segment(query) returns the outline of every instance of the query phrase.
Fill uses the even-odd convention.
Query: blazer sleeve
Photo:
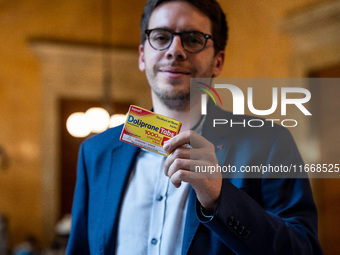
[[[260,179],[254,179],[248,180],[249,185],[243,189],[236,188],[228,179],[223,179],[222,188],[219,203],[212,217],[207,216],[203,213],[198,201],[196,213],[200,221],[208,228],[217,235],[220,240],[237,254],[282,255],[290,254],[293,255],[316,255],[323,254],[318,241],[317,232],[317,214],[308,178],[293,178],[289,179],[283,178],[264,178]],[[277,138],[273,144],[266,160],[266,164],[277,165],[288,165],[292,164],[301,165],[302,161],[293,139],[288,131],[284,130]]]
[[[87,221],[88,217],[88,185],[84,160],[84,146],[82,145],[79,152],[77,170],[77,180],[75,189],[74,200],[72,210],[72,216],[71,231],[67,247],[66,254],[69,255],[76,255],[80,254],[85,255],[90,254],[89,250],[88,241]]]

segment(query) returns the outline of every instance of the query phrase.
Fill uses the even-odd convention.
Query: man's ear
[[[213,73],[213,77],[215,77],[219,75],[222,71],[224,66],[225,52],[223,51],[221,51],[217,53],[215,57],[214,64]]]
[[[145,71],[145,67],[144,52],[144,47],[141,43],[141,45],[139,45],[139,60],[138,58],[139,63],[139,67],[140,71],[144,72]]]

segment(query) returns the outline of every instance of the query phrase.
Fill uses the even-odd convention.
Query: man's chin
[[[188,100],[182,100],[176,99],[178,100],[168,99],[162,99],[163,102],[169,109],[179,111],[185,111],[189,109],[190,109],[190,99]]]
[[[187,87],[189,83],[190,85],[190,81],[191,75],[177,74],[168,75],[164,73],[160,73],[160,75],[158,79],[159,83],[160,85],[161,83],[164,87],[171,86],[180,86]]]
[[[155,93],[158,97],[163,103],[165,105],[170,109],[173,110],[182,111],[186,110],[190,108],[190,93],[186,93],[174,95],[168,95],[155,92]]]

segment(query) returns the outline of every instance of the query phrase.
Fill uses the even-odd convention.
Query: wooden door
[[[315,109],[316,121],[313,123],[316,124],[316,130],[320,143],[321,163],[331,164],[340,162],[340,84],[332,86],[319,86],[313,89],[312,94],[317,95],[318,100],[313,108]],[[325,254],[330,255],[336,255],[340,254],[340,221],[339,217],[340,213],[340,179],[317,179],[312,181],[314,182],[319,218],[319,237]],[[310,77],[321,78],[333,78],[340,77],[340,64],[327,68],[311,72]]]
[[[60,144],[59,149],[60,161],[59,165],[60,171],[59,179],[60,187],[60,213],[59,218],[66,214],[70,214],[72,209],[73,197],[76,179],[76,170],[79,146],[88,137],[82,138],[77,138],[70,135],[66,128],[66,122],[68,117],[75,112],[84,112],[92,107],[101,107],[102,105],[100,101],[93,101],[78,99],[63,98],[59,100],[60,129]],[[118,102],[113,104],[113,108],[117,114],[118,113],[126,114],[131,103],[120,103]]]

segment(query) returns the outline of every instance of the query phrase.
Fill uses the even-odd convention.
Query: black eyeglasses
[[[192,53],[197,53],[201,51],[205,48],[208,39],[212,39],[212,36],[198,31],[187,31],[180,33],[172,32],[166,29],[160,28],[157,28],[149,30],[145,30],[145,34],[148,36],[148,40],[151,47],[156,50],[163,51],[168,49],[171,45],[173,41],[174,36],[177,35],[181,37],[181,42],[182,46],[187,52]]]

